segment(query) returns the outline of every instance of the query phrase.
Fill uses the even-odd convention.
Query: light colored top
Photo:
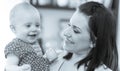
[[[67,60],[63,59],[63,57],[66,53],[64,53],[64,52],[60,54],[58,59],[53,62],[50,66],[50,71],[86,71],[86,67],[85,69],[84,65],[80,66],[79,70],[78,68],[77,70],[77,65],[75,65],[75,63],[69,60]],[[112,70],[108,68],[103,64],[104,65],[102,65],[96,69],[94,70],[97,71],[112,71]]]

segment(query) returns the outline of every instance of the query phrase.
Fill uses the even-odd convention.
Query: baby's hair
[[[14,6],[10,12],[10,18],[9,16],[10,20],[11,25],[12,24],[16,23],[14,22],[15,20],[15,18],[19,13],[22,14],[21,12],[24,11],[29,13],[30,12],[34,12],[32,13],[38,14],[38,17],[40,15],[37,9],[30,4],[26,2],[21,2],[23,3],[20,3],[16,5],[15,4],[15,8]],[[20,16],[22,16],[21,14]],[[23,14],[24,16],[24,13]]]

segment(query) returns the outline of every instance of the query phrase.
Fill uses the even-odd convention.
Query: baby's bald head
[[[13,24],[17,23],[17,20],[21,20],[20,19],[25,17],[26,16],[31,15],[31,17],[35,16],[39,18],[40,18],[40,15],[37,9],[31,5],[25,2],[21,2],[23,3],[18,4],[11,10],[10,15],[10,23]]]

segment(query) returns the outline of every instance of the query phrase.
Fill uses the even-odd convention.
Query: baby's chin
[[[25,42],[30,44],[34,44],[38,41],[36,40],[22,40],[25,41]]]
[[[27,43],[34,44],[38,41],[37,40],[33,40],[35,41],[32,40],[31,41],[27,41],[29,42]]]
[[[37,41],[36,37],[35,39],[27,38],[23,38],[17,37],[27,43],[33,44],[37,42]]]

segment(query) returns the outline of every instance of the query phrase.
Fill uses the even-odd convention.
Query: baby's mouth
[[[32,37],[36,37],[38,35],[36,34],[29,34],[28,36]]]

